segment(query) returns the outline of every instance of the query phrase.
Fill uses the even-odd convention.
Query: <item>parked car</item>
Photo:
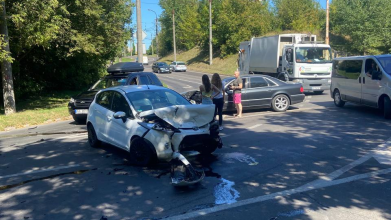
[[[153,72],[162,73],[171,73],[171,71],[170,67],[167,63],[163,62],[156,62],[155,63],[154,62],[152,66],[152,70]]]
[[[90,107],[87,120],[88,140],[91,147],[99,147],[101,142],[105,142],[127,151],[129,160],[133,164],[141,166],[145,166],[158,160],[165,161],[169,161],[176,159],[182,162],[188,168],[195,172],[194,168],[189,168],[189,161],[180,153],[184,151],[197,151],[203,154],[209,154],[215,151],[218,147],[222,147],[222,143],[219,135],[217,122],[213,121],[214,111],[214,105],[193,105],[178,93],[170,89],[157,86],[121,86],[101,90],[96,96]],[[193,179],[182,178],[173,180],[173,184],[180,184],[183,182],[191,183],[195,181],[200,181],[204,176],[201,171],[201,175],[194,174]]]
[[[107,69],[108,75],[100,79],[95,83],[87,90],[71,98],[68,104],[68,108],[69,112],[72,116],[75,121],[80,124],[85,124],[87,116],[89,107],[95,96],[95,95],[99,90],[111,87],[122,85],[155,85],[162,86],[162,84],[158,77],[152,72],[143,72],[144,68],[142,64],[137,63],[133,62],[121,62],[123,63],[118,63],[111,66]]]
[[[187,68],[184,62],[180,61],[175,61],[171,63],[170,66],[171,70],[175,72],[177,71],[181,71],[186,72],[187,70]]]
[[[348,102],[372,107],[382,109],[386,119],[391,119],[391,90],[390,86],[391,82],[391,55],[379,55],[375,56],[340,57],[333,60],[332,79],[330,90],[331,97],[334,99],[335,106],[342,107]]]
[[[272,77],[264,75],[245,75],[241,77],[243,81],[242,100],[243,109],[271,108],[275,111],[280,112],[285,111],[290,107],[288,106],[302,102],[305,97],[303,88],[300,83],[284,82]],[[232,111],[236,110],[233,101],[233,92],[230,87],[235,79],[235,77],[229,77],[222,80],[225,93],[225,102],[223,110],[226,111]],[[190,91],[181,94],[186,98],[192,102],[198,104],[203,100],[199,91]]]

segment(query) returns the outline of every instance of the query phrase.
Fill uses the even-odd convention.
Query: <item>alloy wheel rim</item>
[[[340,97],[339,92],[336,92],[335,95],[334,100],[335,98],[335,101],[337,104],[340,103]]]
[[[288,103],[286,98],[284,97],[278,97],[276,100],[275,104],[276,108],[280,110],[284,110],[287,107]]]

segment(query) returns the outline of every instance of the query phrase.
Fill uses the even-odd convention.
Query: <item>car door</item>
[[[113,93],[112,91],[103,91],[97,95],[96,101],[95,101],[97,105],[94,105],[90,111],[94,111],[95,119],[94,117],[95,123],[94,127],[98,137],[102,137],[102,141],[107,142],[111,142],[107,133],[106,132],[106,128],[110,122],[111,121],[112,113],[110,109],[112,101],[112,97]]]
[[[112,112],[112,118],[108,126],[106,131],[110,139],[110,142],[116,146],[122,148],[126,150],[128,149],[128,143],[132,134],[137,127],[137,123],[134,116],[131,108],[129,103],[125,97],[120,93],[114,90],[113,94],[112,107],[111,105]],[[114,118],[113,115],[117,112],[123,112],[127,115],[125,119],[120,118],[118,119]]]
[[[344,77],[343,84],[343,89],[340,91],[342,95],[345,100],[357,103],[361,103],[361,85],[362,87],[361,80],[361,74],[362,70],[363,62],[362,60],[344,60],[338,64],[338,74]]]
[[[371,67],[373,61],[375,63],[375,67],[374,67],[377,71],[381,71],[380,66],[374,59],[370,58],[365,61],[365,68],[363,68],[364,72],[363,70],[361,74],[362,92],[362,96],[361,103],[368,106],[377,107],[377,104],[378,98],[380,94],[379,93],[381,89],[381,80],[373,79],[371,77],[365,73],[368,72]]]
[[[248,106],[251,107],[270,106],[271,98],[271,88],[269,88],[268,82],[261,76],[256,76],[254,77],[249,77],[249,82],[248,87],[246,91]]]

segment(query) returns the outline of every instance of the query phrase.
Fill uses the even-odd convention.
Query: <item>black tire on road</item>
[[[129,159],[130,163],[131,163],[138,166],[146,166],[150,164],[155,161],[156,157],[151,148],[146,141],[142,138],[138,137],[133,140],[130,145],[129,155]]]
[[[86,124],[86,121],[87,117],[80,117],[73,115],[72,116],[74,120],[77,124]]]
[[[341,97],[339,90],[338,89],[334,91],[334,95],[333,96],[334,100],[334,104],[338,107],[343,107],[345,105],[345,101],[342,100]]]
[[[281,112],[285,111],[289,108],[290,104],[290,100],[287,96],[283,94],[279,94],[274,97],[272,101],[272,106],[273,110],[277,112]]]
[[[323,94],[324,91],[323,90],[321,91],[314,91],[314,94],[319,95]]]
[[[87,126],[88,136],[88,141],[90,146],[94,148],[96,148],[100,147],[101,143],[102,142],[98,140],[96,133],[92,124],[88,124]]]
[[[386,96],[385,98],[384,96],[384,110],[383,108],[384,114],[384,118],[387,119],[391,119],[391,103],[390,98]]]
[[[210,144],[205,144],[202,148],[198,149],[198,152],[202,155],[208,155],[213,153],[217,148],[217,144],[209,143]]]

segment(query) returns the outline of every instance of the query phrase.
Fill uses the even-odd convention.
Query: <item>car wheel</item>
[[[384,118],[387,119],[391,119],[391,102],[389,97],[384,97]]]
[[[90,124],[87,126],[88,136],[88,141],[90,146],[94,148],[98,148],[100,146],[101,142],[101,141],[98,140],[96,133],[92,124]]]
[[[139,166],[146,166],[151,163],[154,159],[154,155],[150,147],[146,141],[142,138],[139,138],[139,137],[134,139],[131,143],[129,153],[129,159],[132,164]]]
[[[272,106],[273,110],[277,112],[281,112],[285,111],[289,108],[290,102],[289,98],[285,95],[282,94],[275,96],[272,101]]]
[[[74,116],[75,115],[72,116],[74,120],[77,124],[86,124],[86,117],[82,117]]]
[[[346,104],[345,103],[341,98],[341,96],[339,90],[335,90],[334,93],[334,97],[333,95],[334,99],[334,104],[338,107],[342,107]]]
[[[205,155],[212,154],[217,148],[217,144],[213,143],[212,142],[211,140],[210,143],[203,145],[204,146],[199,149],[198,150],[198,151],[200,154]]]
[[[323,94],[324,91],[323,90],[321,91],[314,91],[314,94],[319,95]]]

